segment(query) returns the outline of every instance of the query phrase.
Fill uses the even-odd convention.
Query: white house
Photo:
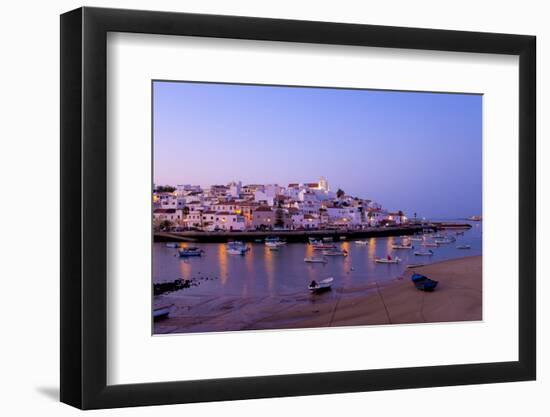
[[[164,208],[160,208],[153,211],[153,215],[155,222],[169,221],[173,223],[177,223],[179,224],[183,222],[183,211],[178,209],[168,208],[169,209]]]
[[[293,214],[291,217],[293,227],[297,229],[301,228],[306,229],[315,229],[319,228],[320,222],[319,216],[315,215],[298,213],[299,214]]]

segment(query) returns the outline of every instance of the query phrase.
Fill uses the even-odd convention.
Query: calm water
[[[370,281],[382,281],[392,279],[398,276],[404,271],[407,264],[418,263],[429,263],[467,256],[482,255],[482,222],[472,222],[472,229],[464,231],[464,236],[455,236],[458,241],[435,248],[424,248],[416,241],[411,242],[416,249],[400,250],[391,249],[391,245],[401,241],[400,237],[378,238],[370,238],[368,246],[359,246],[351,241],[335,242],[337,246],[348,251],[348,257],[328,257],[328,262],[324,264],[307,264],[303,259],[307,256],[321,256],[321,251],[313,251],[312,246],[304,243],[289,243],[276,251],[271,251],[262,243],[247,243],[251,249],[244,255],[229,255],[226,251],[228,245],[215,243],[191,244],[204,250],[203,257],[180,258],[177,254],[177,249],[166,247],[165,243],[155,243],[153,255],[153,282],[173,281],[178,278],[199,281],[200,285],[185,289],[186,294],[207,295],[276,296],[302,291],[314,279],[318,280],[331,276],[335,278],[334,286],[347,288],[368,283]],[[389,254],[402,258],[401,264],[376,264],[374,258],[385,257]],[[435,252],[432,257],[414,255],[415,250],[422,251],[431,249]],[[460,244],[472,245],[470,250],[455,249]],[[455,231],[446,231],[447,234],[454,236]]]

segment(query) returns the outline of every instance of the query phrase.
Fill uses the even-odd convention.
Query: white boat
[[[163,318],[167,318],[172,310],[173,304],[168,305],[160,306],[154,308],[153,311],[153,316],[154,320],[157,320]]]
[[[243,255],[246,253],[248,249],[245,247],[231,247],[227,249],[227,253],[231,255]]]
[[[332,242],[333,240],[333,238],[331,237],[324,237],[321,239],[325,242]]]
[[[435,253],[431,250],[426,250],[428,251],[418,251],[414,252],[414,255],[417,256],[431,256]]]
[[[326,263],[327,261],[327,259],[323,257],[306,257],[305,259],[304,257],[304,262],[309,263]]]
[[[332,244],[320,243],[316,244],[312,244],[313,249],[316,250],[323,250],[332,249],[336,249],[336,245]]]
[[[436,239],[434,242],[437,244],[447,244],[452,243],[455,241],[451,239]]]
[[[317,282],[314,280],[309,284],[308,289],[312,292],[326,290],[330,289],[333,282],[333,277],[330,277]]]
[[[422,237],[410,237],[409,240],[412,241],[420,241],[420,242],[424,240]]]
[[[265,244],[267,247],[272,248],[277,248],[281,246],[286,245],[286,242],[282,241],[266,241]]]
[[[341,250],[334,249],[330,250],[326,250],[322,252],[324,256],[344,256],[344,257],[348,255],[348,252],[345,250]]]
[[[389,256],[386,258],[376,258],[375,261],[377,263],[392,264],[396,264],[400,262],[402,260],[398,257],[393,258]]]
[[[392,247],[392,249],[412,249],[412,245],[410,244],[405,244],[407,245],[401,244],[393,244]]]
[[[175,242],[167,242],[166,245],[166,247],[171,248],[177,248],[179,247],[179,243]]]
[[[357,240],[353,242],[357,245],[365,246],[368,245],[368,241],[366,240]]]
[[[469,245],[459,245],[455,248],[460,249],[469,249],[472,247]]]
[[[342,241],[346,240],[346,236],[341,236],[340,235],[339,240]]]

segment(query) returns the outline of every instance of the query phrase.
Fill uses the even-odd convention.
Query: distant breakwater
[[[307,242],[309,238],[319,239],[326,238],[331,238],[335,241],[344,239],[349,240],[364,238],[411,235],[428,230],[437,231],[439,226],[430,224],[431,225],[415,225],[396,227],[379,227],[360,230],[341,231],[335,230],[302,230],[298,231],[294,230],[249,231],[241,232],[213,232],[195,231],[173,232],[154,232],[154,242],[167,242],[172,241],[210,243],[223,243],[231,240],[248,241],[262,240],[268,237],[277,237],[288,242]]]

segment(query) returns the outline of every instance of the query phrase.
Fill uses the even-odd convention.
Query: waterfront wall
[[[196,231],[174,232],[156,232],[154,235],[154,242],[180,241],[195,242],[210,242],[214,243],[225,242],[229,240],[252,241],[269,237],[278,237],[289,242],[307,242],[310,237],[318,239],[325,238],[332,238],[337,241],[344,237],[348,240],[364,238],[410,235],[421,232],[426,229],[436,230],[438,228],[433,225],[426,226],[410,225],[412,226],[388,227],[379,227],[362,230],[352,231],[323,230],[281,231],[257,231],[235,232],[208,232]]]

